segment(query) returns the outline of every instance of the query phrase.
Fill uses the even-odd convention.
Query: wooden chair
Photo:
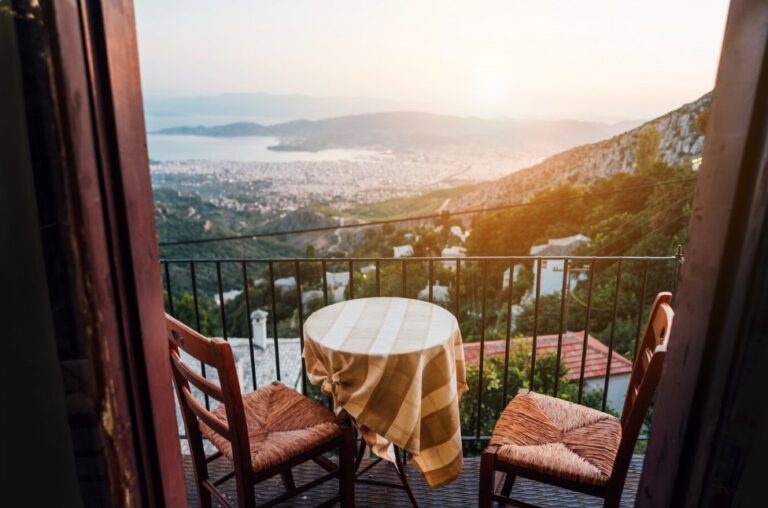
[[[481,458],[479,507],[489,507],[493,501],[518,506],[535,506],[509,497],[516,477],[519,476],[604,498],[604,506],[615,507],[619,504],[627,472],[636,441],[660,377],[674,313],[670,306],[672,294],[660,293],[656,298],[635,360],[621,419],[589,408],[548,396],[522,390],[504,410],[494,429],[489,445],[484,451]],[[499,479],[496,483],[496,472],[500,472]]]
[[[272,506],[333,478],[339,478],[339,494],[319,506],[329,506],[340,500],[342,506],[354,507],[354,443],[352,427],[338,423],[333,413],[319,404],[278,382],[260,388],[246,395],[242,395],[231,348],[224,340],[206,338],[172,317],[166,315],[170,354],[175,386],[191,452],[200,507],[212,507],[212,497],[226,507],[233,506],[217,487],[234,477],[236,482],[237,502],[238,507],[255,507],[254,487],[257,483],[280,474],[286,489],[285,493],[259,506]],[[290,469],[308,460],[313,460],[325,470],[325,474],[301,486],[296,486]],[[202,377],[184,361],[179,350],[215,369],[220,383]],[[223,456],[234,464],[233,471],[215,480],[209,478],[208,463]],[[193,396],[190,385],[223,404],[210,411]],[[207,458],[204,452],[202,437],[204,435],[219,451]],[[339,449],[339,465],[322,455],[334,449]]]

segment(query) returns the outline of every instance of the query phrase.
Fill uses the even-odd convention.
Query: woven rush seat
[[[490,443],[499,447],[497,456],[500,461],[562,478],[595,485],[605,485],[610,477],[622,435],[621,421],[608,414],[556,398],[528,391],[521,391],[504,410],[494,429]]]
[[[264,470],[291,459],[342,434],[342,430],[331,411],[279,382],[275,382],[242,396],[250,447],[251,464],[254,471]],[[199,426],[202,433],[227,459],[233,460],[232,443],[200,420]],[[226,423],[225,406],[221,406],[211,413]]]

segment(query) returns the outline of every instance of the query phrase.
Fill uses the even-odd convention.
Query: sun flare
[[[472,99],[476,107],[484,111],[496,109],[510,99],[511,77],[507,71],[500,66],[492,65],[484,65],[475,69],[472,80]]]

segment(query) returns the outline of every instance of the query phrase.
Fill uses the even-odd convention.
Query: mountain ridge
[[[633,171],[636,141],[640,131],[646,126],[654,126],[659,132],[659,159],[668,164],[673,165],[691,161],[701,155],[705,136],[696,129],[700,114],[708,110],[711,100],[711,91],[699,98],[630,130],[603,140],[574,147],[548,157],[539,163],[488,183],[478,185],[476,189],[451,202],[446,209],[453,210],[481,206],[485,207],[526,201],[536,193],[546,188],[568,183],[575,185],[583,185],[599,178],[622,172],[627,173]]]

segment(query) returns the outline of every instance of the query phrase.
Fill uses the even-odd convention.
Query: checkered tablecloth
[[[463,464],[459,410],[459,397],[467,388],[461,334],[455,317],[442,307],[418,300],[399,298],[364,298],[337,303],[319,310],[310,316],[304,326],[305,347],[304,354],[308,378],[313,384],[322,386],[323,392],[333,397],[337,412],[346,411],[357,423],[374,453],[394,462],[392,443],[410,452],[413,462],[422,473],[430,486],[439,486],[453,479],[460,473]]]

